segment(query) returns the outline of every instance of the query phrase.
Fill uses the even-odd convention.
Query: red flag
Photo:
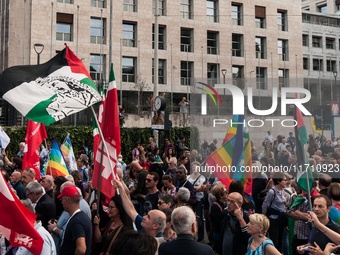
[[[118,105],[118,99],[115,79],[114,77],[113,66],[111,63],[111,70],[107,95],[104,104],[102,115],[99,115],[98,117],[106,144],[109,153],[109,158],[108,156],[104,147],[104,151],[102,151],[102,142],[101,137],[95,155],[95,162],[92,183],[94,187],[98,188],[99,176],[101,176],[101,192],[105,194],[109,199],[115,195],[115,191],[112,185],[113,178],[109,162],[109,159],[110,158],[117,181],[119,179],[116,173],[117,157],[120,152],[121,145],[120,134],[119,116]],[[102,171],[100,175],[100,170],[101,154],[103,153]]]
[[[8,239],[10,243],[13,247],[17,247],[21,246],[27,249],[33,254],[40,254],[42,250],[43,244],[43,239],[34,227],[34,223],[37,216],[24,206],[17,198],[13,193],[6,182],[2,174],[0,176],[0,216],[0,230],[4,236]]]
[[[36,179],[37,181],[40,177],[40,168],[39,147],[40,145],[47,136],[44,124],[39,123],[29,120],[28,119],[24,153],[22,169],[23,171],[25,167],[32,168],[35,170],[36,174]]]

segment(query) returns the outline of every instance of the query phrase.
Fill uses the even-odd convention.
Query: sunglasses
[[[154,180],[150,179],[146,179],[147,182],[152,182]]]
[[[166,202],[159,201],[158,204],[159,205],[161,205]]]

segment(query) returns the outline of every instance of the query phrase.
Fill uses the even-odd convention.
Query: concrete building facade
[[[159,48],[158,52],[159,62],[159,92],[173,92],[174,105],[178,104],[181,99],[188,91],[187,84],[191,86],[195,85],[195,79],[202,79],[208,83],[214,84],[222,77],[221,70],[225,68],[227,78],[242,78],[244,82],[243,86],[253,87],[254,94],[260,92],[264,95],[271,96],[271,86],[304,86],[300,84],[292,84],[279,82],[284,78],[303,78],[301,1],[297,0],[272,1],[268,0],[237,0],[233,1],[219,0],[159,0]],[[40,56],[40,61],[44,63],[65,47],[65,42],[83,62],[98,85],[102,76],[107,82],[109,71],[109,48],[110,0],[55,0],[51,2],[40,0],[2,0],[1,22],[0,73],[9,66],[37,63],[37,55],[34,50],[34,44],[44,44],[44,49]],[[152,97],[153,85],[153,38],[154,10],[152,1],[134,0],[113,1],[112,12],[112,57],[118,89],[122,91],[119,97],[125,109],[130,104],[147,104],[148,97]],[[272,84],[268,85],[271,78],[276,81]]]

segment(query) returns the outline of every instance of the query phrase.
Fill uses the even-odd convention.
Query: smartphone
[[[55,219],[53,217],[51,220],[52,225],[53,224],[55,223]]]
[[[302,251],[306,250],[310,248],[311,247],[307,246],[306,247],[299,249]]]

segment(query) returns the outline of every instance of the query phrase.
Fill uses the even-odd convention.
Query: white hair
[[[72,175],[66,175],[65,178],[69,181],[73,182],[74,184],[74,179]]]
[[[172,212],[171,219],[173,228],[177,235],[180,234],[191,233],[192,229],[192,226],[196,220],[196,218],[195,214],[190,207],[186,206],[182,206],[177,208]]]
[[[180,201],[186,203],[187,203],[190,198],[190,193],[189,189],[185,188],[186,187],[183,187],[179,188],[177,195],[178,195]]]
[[[37,182],[33,181],[33,182],[28,183],[25,188],[25,190],[27,190],[31,193],[42,194],[43,192],[42,186]]]
[[[171,162],[175,164],[176,166],[177,164],[177,158],[175,157],[171,157],[169,161],[171,164]]]

